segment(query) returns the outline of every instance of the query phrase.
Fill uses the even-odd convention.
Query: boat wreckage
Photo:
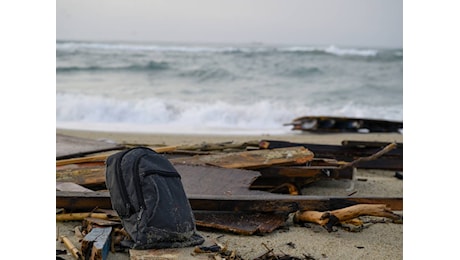
[[[305,116],[294,119],[291,123],[283,124],[286,126],[293,125],[292,130],[297,130],[313,132],[359,132],[363,133],[372,132],[401,132],[403,128],[403,122],[393,121],[372,119],[360,118],[342,117],[320,116]]]
[[[224,143],[174,146],[151,145],[149,147],[169,159],[179,173],[196,221],[197,229],[222,231],[243,235],[266,234],[282,227],[290,216],[298,223],[316,223],[330,232],[334,227],[353,222],[355,226],[362,227],[363,223],[358,217],[367,215],[386,218],[395,223],[402,223],[402,217],[392,211],[403,211],[403,197],[358,196],[351,194],[347,196],[318,196],[302,195],[302,189],[310,184],[320,180],[345,179],[352,180],[355,168],[394,170],[402,172],[402,143],[343,141],[341,145],[302,144],[275,140],[258,140],[241,143],[228,142]],[[120,249],[120,243],[127,235],[116,212],[112,208],[110,196],[105,185],[105,160],[112,154],[138,145],[135,144],[117,144],[56,134],[56,153],[56,221],[82,221],[82,226],[74,231],[81,237],[81,245],[77,248],[66,236],[58,236],[69,251],[78,259],[91,256],[91,259],[106,259],[108,251],[115,252]],[[140,252],[132,251],[132,257]],[[143,259],[139,256],[133,259]]]

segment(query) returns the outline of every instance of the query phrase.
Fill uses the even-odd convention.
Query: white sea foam
[[[237,45],[157,44],[76,42],[57,42],[56,121],[57,127],[90,128],[112,130],[119,129],[132,131],[167,132],[211,132],[238,133],[285,132],[291,128],[282,125],[298,117],[310,115],[356,117],[402,121],[402,50],[383,50],[329,46],[269,46],[261,44]]]
[[[242,133],[284,133],[291,128],[282,125],[288,123],[297,117],[307,115],[319,115],[361,117],[384,119],[390,109],[398,110],[398,108],[384,107],[361,107],[350,104],[325,107],[324,106],[310,107],[304,105],[288,103],[284,104],[266,100],[262,100],[255,103],[245,104],[233,104],[222,101],[204,103],[199,101],[195,103],[184,100],[163,100],[152,98],[137,100],[125,100],[96,96],[89,96],[69,94],[57,94],[56,118],[58,127],[100,130],[112,130],[146,132],[163,132],[178,133],[182,132],[207,133],[231,133],[235,134]],[[390,120],[398,120],[393,118],[386,118]]]

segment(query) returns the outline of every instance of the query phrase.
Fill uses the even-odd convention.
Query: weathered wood
[[[187,195],[190,203],[193,210],[228,211],[270,212],[294,212],[298,210],[315,210],[320,211],[333,210],[359,204],[384,204],[393,210],[403,210],[403,197],[350,197],[316,196],[303,195],[299,196],[294,196],[278,194],[273,194],[266,192],[267,195],[251,195],[242,196],[236,195],[215,195],[211,196],[201,195]],[[74,192],[64,192],[56,191],[56,207],[72,211],[83,211],[91,210],[95,208],[104,208],[108,209],[112,208],[110,198],[109,192],[94,192],[90,193]]]
[[[297,165],[305,163],[312,160],[314,156],[312,152],[303,147],[289,147],[287,148],[283,148],[268,150],[259,150],[240,152],[226,153],[222,153],[209,155],[195,156],[187,158],[181,158],[171,159],[171,162],[178,164],[205,165],[212,165],[227,168],[256,169],[276,165]]]
[[[62,166],[64,165],[75,164],[93,162],[105,162],[105,161],[109,156],[119,152],[121,151],[111,151],[106,153],[102,154],[88,156],[75,158],[66,159],[58,160],[56,162],[56,166]],[[158,153],[170,152],[175,150],[178,146],[167,146],[163,147],[148,147]]]
[[[70,252],[75,259],[83,259],[82,256],[81,252],[78,249],[66,236],[61,236],[60,238],[62,242],[63,242],[65,246]]]
[[[223,231],[244,235],[249,235],[270,233],[281,226],[284,225],[287,217],[286,214],[273,214],[255,213],[233,212],[221,212],[199,211],[195,211],[194,213],[197,229],[217,229]]]
[[[176,148],[179,150],[187,150],[208,151],[220,151],[230,149],[245,149],[249,146],[253,146],[257,147],[259,142],[258,140],[254,140],[256,141],[238,142],[240,143],[236,142],[230,141],[232,142],[211,143],[207,143],[188,145],[181,145]]]
[[[103,260],[107,259],[111,244],[111,237],[112,227],[93,227],[89,233],[83,238],[81,246],[81,252],[85,259],[92,260]]]
[[[371,161],[376,159],[380,157],[384,154],[390,151],[395,148],[396,148],[397,144],[395,143],[390,143],[382,149],[377,152],[376,153],[366,157],[362,157],[358,158],[355,160],[346,164],[342,165],[341,168],[353,167],[357,165],[359,163],[363,161]]]
[[[84,138],[77,137],[64,135],[60,134],[56,134],[56,159],[66,159],[76,157],[80,157],[89,154],[113,150],[119,150],[125,148],[122,145]]]
[[[257,170],[262,174],[251,185],[249,189],[270,191],[271,192],[282,193],[287,190],[292,195],[296,194],[292,190],[293,185],[298,191],[304,186],[322,179],[352,179],[353,175],[353,168],[346,168],[342,169],[338,167],[318,166],[277,166]]]
[[[93,167],[72,168],[64,169],[60,169],[56,170],[56,182],[72,182],[76,184],[86,186],[86,187],[105,186],[105,166],[91,166]]]
[[[88,192],[93,192],[93,191],[77,184],[72,182],[56,182],[56,190],[61,191],[71,191]]]
[[[181,181],[187,194],[212,194],[216,195],[233,194],[248,194],[250,185],[260,174],[259,172],[250,170],[240,169],[229,169],[211,166],[177,165],[174,166],[181,176]],[[105,166],[81,168],[72,169],[58,170],[56,176],[57,181],[62,181],[71,182],[88,187],[105,187]]]
[[[301,143],[273,140],[261,140],[259,146],[262,149],[273,149],[285,147],[293,147],[302,146],[313,152],[316,158],[331,158],[340,161],[345,161],[349,162],[357,159],[357,158],[370,156],[378,152],[381,148],[390,143],[390,142],[374,142],[379,144],[380,145],[371,145],[373,142],[368,142],[368,145],[363,147],[357,146],[329,145],[323,144]],[[401,171],[403,168],[403,152],[402,143],[396,143],[396,148],[389,151],[376,160],[360,162],[355,166],[359,168],[372,169],[397,170]]]
[[[88,217],[96,218],[101,219],[109,219],[109,217],[107,214],[103,213],[96,213],[88,212],[86,213],[67,213],[57,214],[56,217],[56,221],[79,221],[83,220]]]
[[[141,250],[129,249],[130,260],[180,260],[184,259],[201,260],[208,260],[210,259],[208,254],[196,254],[192,256],[190,252],[194,249],[188,248],[172,248],[168,249],[151,249]]]
[[[393,213],[389,207],[383,204],[359,204],[348,207],[335,210],[329,212],[309,211],[298,211],[294,216],[294,222],[309,222],[316,223],[324,227],[329,231],[332,231],[332,227],[335,225],[346,222],[352,220],[361,216],[373,216],[389,218],[393,220],[401,220],[402,218],[400,215]]]
[[[316,132],[358,132],[364,129],[370,132],[399,132],[403,127],[403,122],[397,121],[382,120],[365,118],[336,117],[330,116],[305,116],[294,119],[291,123],[283,124],[293,126],[292,130],[298,130]]]

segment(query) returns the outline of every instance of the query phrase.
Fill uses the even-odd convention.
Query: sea
[[[286,124],[301,116],[336,116],[403,121],[403,48],[381,48],[356,46],[247,43],[243,44],[227,43],[166,43],[58,41],[56,43],[56,127],[64,129],[150,133],[250,135],[271,134],[289,134],[293,132],[292,127]]]

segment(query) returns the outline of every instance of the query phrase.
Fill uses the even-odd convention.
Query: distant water
[[[56,41],[56,125],[60,128],[165,133],[266,134],[291,133],[290,127],[282,125],[302,116],[316,115],[359,117],[403,121],[403,49],[358,48],[333,46],[283,45],[249,44],[245,45],[229,44],[118,43]]]

